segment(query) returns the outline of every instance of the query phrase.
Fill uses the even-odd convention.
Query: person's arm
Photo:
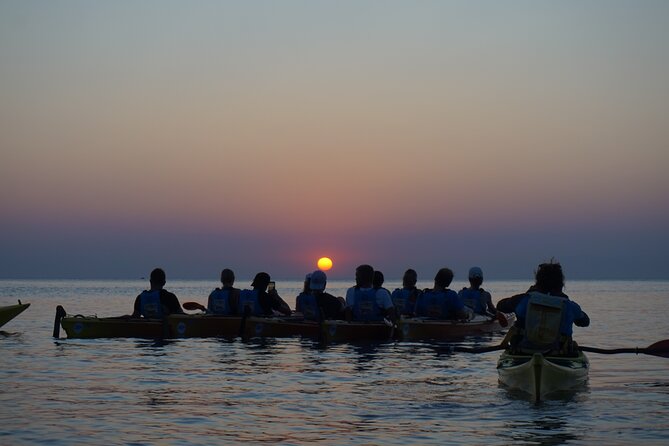
[[[501,312],[508,313],[514,313],[516,308],[527,294],[519,294],[501,300],[497,303],[496,310]]]
[[[283,315],[290,316],[292,312],[289,306],[278,294],[276,290],[273,290],[269,293],[272,299],[272,309],[277,311]]]
[[[134,310],[131,316],[131,317],[136,318],[142,317],[141,316],[141,302],[140,304],[141,295],[138,295],[134,303]]]
[[[165,290],[161,290],[161,304],[167,308],[168,314],[185,314],[180,304],[176,295],[172,293]]]
[[[581,327],[585,327],[589,326],[590,323],[590,319],[588,315],[581,309],[579,305],[574,302],[571,303],[575,306],[574,307],[575,313],[577,317],[574,320],[574,324],[577,326]]]
[[[354,299],[355,293],[354,288],[349,288],[346,293],[345,304],[346,308],[349,308],[353,306],[355,302],[354,303],[355,297]]]
[[[208,298],[207,305],[207,310],[208,312],[212,312],[213,310],[213,306],[212,308],[213,301],[212,303],[213,298],[212,298],[216,290],[215,290],[211,292]]]
[[[488,312],[493,314],[493,316],[496,312],[496,308],[492,301],[491,293],[487,292],[488,291],[483,291],[483,292],[485,296],[485,305],[487,309]]]

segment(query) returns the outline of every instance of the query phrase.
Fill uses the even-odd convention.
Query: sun
[[[317,265],[319,269],[323,271],[327,271],[331,269],[333,265],[333,263],[331,259],[327,257],[322,257],[317,261]]]

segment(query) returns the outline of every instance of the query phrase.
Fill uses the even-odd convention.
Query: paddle
[[[182,305],[184,309],[191,311],[196,310],[200,310],[206,312],[208,309],[204,306],[196,302],[184,302]]]
[[[59,338],[60,330],[60,322],[62,318],[66,316],[66,312],[62,306],[58,305],[56,309],[55,321],[54,322],[53,337],[55,338]]]
[[[579,346],[581,351],[603,354],[620,354],[625,353],[644,354],[661,357],[669,358],[669,339],[665,340],[659,341],[645,348],[627,348],[605,349],[583,346]]]
[[[579,346],[580,351],[603,354],[621,354],[625,353],[644,354],[661,357],[669,358],[669,340],[665,340],[659,341],[645,348],[629,348],[605,349],[583,346]],[[504,350],[506,347],[504,341],[501,345],[473,348],[455,346],[445,347],[450,352],[481,353],[485,353],[495,351]]]

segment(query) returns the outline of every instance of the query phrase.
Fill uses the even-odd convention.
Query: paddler
[[[245,315],[246,308],[250,309],[247,315],[258,316],[266,316],[281,315],[288,316],[291,314],[291,310],[287,303],[279,296],[269,274],[265,272],[258,272],[251,285],[253,290],[244,290],[240,292],[239,314]]]
[[[417,281],[417,272],[411,268],[406,270],[403,276],[402,288],[397,288],[392,292],[391,297],[394,306],[398,316],[403,315],[409,316],[414,314],[415,305],[419,295],[423,292],[416,287]]]
[[[591,323],[589,317],[576,302],[571,301],[563,291],[565,277],[560,263],[551,261],[539,265],[535,273],[535,284],[530,287],[527,292],[503,299],[497,303],[497,310],[503,312],[515,312],[517,318],[514,328],[518,331],[511,339],[511,347],[523,351],[546,351],[551,350],[566,354],[574,353],[576,346],[572,340],[573,326],[586,327]]]
[[[496,312],[496,309],[492,301],[491,295],[488,291],[484,290],[481,286],[483,282],[483,275],[481,267],[474,266],[469,269],[468,276],[470,287],[464,287],[458,294],[463,303],[476,314],[490,316],[494,316]]]
[[[155,319],[160,319],[170,314],[183,314],[184,312],[180,304],[176,295],[162,288],[166,283],[166,275],[163,269],[159,268],[155,268],[150,275],[150,289],[142,292],[136,299],[134,305],[134,310],[132,317],[137,318],[141,317]]]
[[[220,279],[223,287],[214,289],[210,294],[208,300],[207,311],[210,313],[222,315],[232,315],[237,314],[240,290],[234,287],[235,276],[233,270],[226,268],[221,271]]]

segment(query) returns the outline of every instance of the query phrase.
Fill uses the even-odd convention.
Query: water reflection
[[[579,440],[583,437],[583,433],[579,433],[573,423],[570,416],[567,413],[564,417],[554,416],[541,416],[537,419],[505,423],[506,430],[512,434],[508,437],[515,442],[521,442],[544,445],[559,445]]]

